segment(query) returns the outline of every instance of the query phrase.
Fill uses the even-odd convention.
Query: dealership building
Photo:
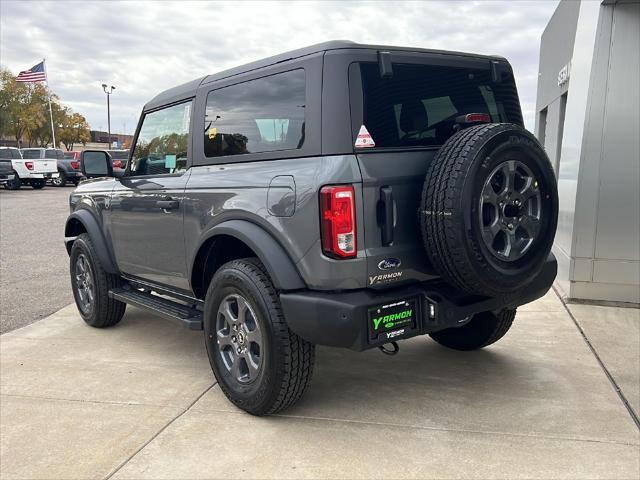
[[[554,252],[558,260],[557,288],[568,301],[582,301],[640,303],[640,0],[607,0],[598,2],[588,1],[561,1],[542,35],[536,109],[536,133],[553,164],[558,181],[560,208]]]

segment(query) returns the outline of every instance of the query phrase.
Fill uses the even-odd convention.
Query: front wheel
[[[40,189],[44,188],[45,184],[45,180],[41,180],[40,179],[36,180],[31,180],[30,183],[33,189],[39,190]]]
[[[254,415],[274,414],[292,405],[301,398],[310,383],[314,362],[315,346],[299,337],[289,329],[284,318],[277,293],[263,265],[255,257],[232,261],[222,266],[216,273],[210,284],[205,300],[205,341],[209,360],[215,376],[222,390],[230,401],[240,408]]]
[[[496,313],[492,312],[484,312],[474,315],[468,323],[461,327],[447,329],[431,333],[430,336],[438,343],[444,346],[452,349],[465,351],[479,349],[495,343],[505,335],[512,325],[516,313],[516,309],[504,309]]]
[[[52,178],[52,184],[57,187],[62,187],[66,186],[67,182],[67,178],[65,173],[63,171],[59,171],[59,173],[58,177],[56,177]]]
[[[88,234],[82,233],[73,243],[70,256],[70,272],[73,295],[80,314],[86,323],[97,328],[103,328],[115,325],[121,320],[125,312],[126,304],[113,299],[109,297],[109,290],[121,286],[121,278],[117,275],[107,273],[102,266],[94,246]]]

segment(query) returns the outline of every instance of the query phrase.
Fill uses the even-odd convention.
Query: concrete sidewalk
[[[319,347],[312,387],[300,404],[278,416],[257,419],[234,408],[216,386],[206,358],[201,332],[190,332],[130,307],[120,326],[102,331],[85,326],[72,305],[37,323],[1,336],[0,478],[298,478],[534,478],[638,478],[640,474],[640,438],[638,428],[564,306],[552,292],[544,298],[519,310],[513,329],[499,343],[483,351],[465,353],[450,351],[422,336],[402,343],[399,356],[387,357],[376,350],[360,353]],[[631,394],[638,385],[633,370],[640,360],[637,348],[618,348],[619,355],[632,355],[623,362],[612,353],[602,354],[602,360],[617,363],[611,368]],[[574,314],[585,331],[598,326]],[[617,341],[628,340],[633,331],[618,331]],[[609,345],[601,334],[595,344]]]

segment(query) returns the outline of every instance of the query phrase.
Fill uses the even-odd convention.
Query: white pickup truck
[[[1,148],[11,150],[13,173],[14,178],[5,182],[5,188],[12,190],[19,189],[22,184],[30,185],[35,189],[42,189],[45,185],[47,180],[58,177],[57,163],[55,159],[24,158],[17,148],[9,147],[3,147]]]

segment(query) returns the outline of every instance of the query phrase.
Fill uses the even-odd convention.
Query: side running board
[[[203,315],[201,311],[183,304],[142,291],[133,289],[118,288],[109,291],[109,297],[127,304],[132,305],[169,320],[176,321],[191,330],[203,330]]]

